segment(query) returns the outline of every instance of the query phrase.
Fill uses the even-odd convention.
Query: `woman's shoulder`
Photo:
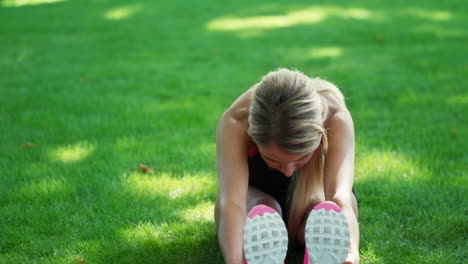
[[[252,102],[252,98],[253,88],[254,87],[250,88],[236,99],[231,106],[227,109],[225,113],[224,112],[225,117],[229,118],[236,123],[243,126],[248,126],[248,120],[250,108]]]
[[[326,100],[328,107],[328,115],[325,121],[325,126],[328,130],[332,125],[337,123],[352,124],[352,118],[350,113],[345,104],[330,91],[320,91],[321,96]]]
[[[249,127],[249,121],[248,123],[250,109],[252,98],[253,86],[245,92],[236,99],[232,104],[223,114],[220,121],[220,124],[223,124],[223,131],[228,131],[232,135],[236,135],[243,138],[242,141],[244,141],[249,149],[254,145],[250,137],[248,136],[247,131]]]

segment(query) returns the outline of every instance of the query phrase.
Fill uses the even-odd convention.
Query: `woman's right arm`
[[[217,164],[219,188],[218,199],[218,241],[226,263],[243,263],[243,232],[246,216],[248,181],[248,165],[247,156],[248,146],[247,125],[245,113],[239,112],[233,113],[232,109],[224,113],[219,122],[217,128]]]

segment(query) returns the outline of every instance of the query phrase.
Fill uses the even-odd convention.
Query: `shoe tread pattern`
[[[334,210],[327,210],[323,208],[318,210],[312,210],[307,221],[305,233],[306,245],[309,257],[309,263],[320,264],[342,264],[346,259],[349,250],[350,242],[349,227],[345,216],[341,212],[337,212]]]
[[[247,218],[244,230],[244,252],[248,264],[282,264],[286,256],[288,244],[288,237],[285,225],[280,215],[276,213],[266,213],[263,215],[258,215],[253,218]]]

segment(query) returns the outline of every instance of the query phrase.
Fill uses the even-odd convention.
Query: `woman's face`
[[[299,154],[290,153],[280,149],[276,144],[270,144],[266,145],[258,146],[259,151],[262,157],[269,167],[273,168],[283,173],[286,177],[291,177],[296,169],[303,167],[312,158],[313,152],[309,153]]]

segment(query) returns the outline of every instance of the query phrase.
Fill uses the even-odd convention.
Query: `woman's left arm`
[[[325,196],[326,200],[336,202],[341,208],[348,221],[350,230],[350,251],[346,263],[359,264],[359,237],[358,210],[357,201],[353,192],[354,169],[355,151],[355,146],[354,125],[350,114],[346,109],[342,109],[326,120],[325,127],[327,129],[328,147],[328,151],[326,156],[324,172],[324,180]]]

